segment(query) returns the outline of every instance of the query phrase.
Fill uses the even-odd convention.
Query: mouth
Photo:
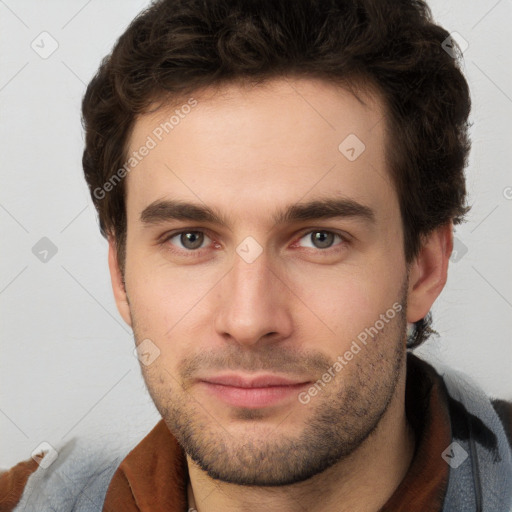
[[[253,376],[236,374],[225,374],[201,379],[199,383],[209,395],[231,406],[254,409],[272,406],[297,397],[298,393],[304,388],[310,385],[312,381],[295,380],[269,374]]]

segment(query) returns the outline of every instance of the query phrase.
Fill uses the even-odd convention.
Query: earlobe
[[[451,222],[437,228],[424,239],[419,254],[411,266],[409,276],[408,304],[407,313],[407,321],[413,323],[425,317],[446,284],[449,260],[453,247],[453,226]]]
[[[131,326],[132,325],[131,318],[130,309],[126,292],[124,280],[119,266],[117,254],[117,249],[115,241],[113,237],[109,235],[108,242],[109,240],[108,263],[110,272],[112,287],[118,311],[126,323]]]

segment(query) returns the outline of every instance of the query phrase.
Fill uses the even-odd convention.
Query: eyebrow
[[[326,198],[314,200],[306,203],[296,203],[276,212],[272,217],[274,224],[278,225],[295,222],[334,218],[354,218],[359,219],[369,224],[376,224],[376,215],[373,209],[354,200],[347,198]],[[228,227],[229,223],[225,217],[214,209],[202,204],[197,204],[176,200],[158,200],[147,206],[140,215],[141,222],[146,225],[158,224],[171,220],[205,222]]]

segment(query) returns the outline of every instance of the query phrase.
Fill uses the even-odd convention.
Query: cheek
[[[289,278],[292,288],[301,301],[303,327],[307,330],[325,334],[333,349],[340,350],[340,344],[347,344],[366,328],[371,326],[401,298],[402,277],[399,266],[389,264],[381,259],[361,266],[347,266],[320,270],[316,273],[295,271]]]
[[[207,303],[212,286],[218,279],[212,269],[202,271],[192,266],[179,268],[171,265],[160,257],[139,255],[133,251],[131,260],[127,260],[126,284],[132,317],[137,330],[136,335],[146,337],[167,343],[184,330],[202,311]]]

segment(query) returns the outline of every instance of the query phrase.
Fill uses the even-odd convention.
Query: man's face
[[[151,148],[127,177],[127,233],[125,277],[129,314],[137,342],[156,346],[161,354],[149,365],[141,364],[147,387],[163,419],[191,458],[212,477],[240,484],[275,485],[305,480],[350,454],[372,433],[394,399],[403,374],[407,277],[398,200],[385,165],[385,121],[379,101],[363,95],[364,104],[350,93],[320,81],[282,79],[251,89],[233,85],[224,87],[221,94],[195,94],[192,108],[173,106],[138,118],[130,141],[129,154],[145,145]],[[178,201],[217,213],[218,219],[194,215],[200,211],[176,207]],[[174,115],[173,129],[160,127]],[[318,201],[316,208],[300,208]]]

